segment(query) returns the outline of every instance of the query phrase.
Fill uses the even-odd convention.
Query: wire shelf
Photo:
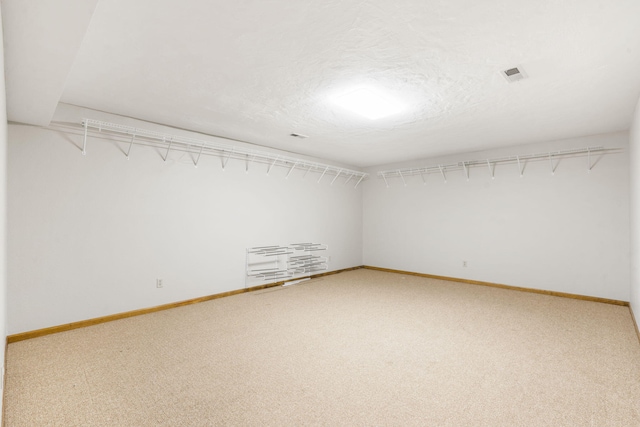
[[[82,122],[84,129],[84,134],[82,150],[84,156],[87,152],[88,129],[93,129],[99,132],[127,137],[128,145],[125,152],[126,158],[130,157],[132,145],[152,146],[164,153],[162,159],[166,161],[171,150],[185,152],[190,154],[196,168],[202,155],[216,156],[220,158],[223,170],[231,159],[244,161],[247,173],[251,164],[256,163],[267,165],[267,175],[275,167],[288,168],[287,177],[296,169],[305,171],[305,176],[309,173],[320,174],[318,184],[326,176],[334,176],[331,185],[341,176],[344,180],[343,185],[355,182],[354,189],[370,174],[364,172],[308,160],[227,144],[223,144],[182,136],[159,132],[97,120],[85,118]]]

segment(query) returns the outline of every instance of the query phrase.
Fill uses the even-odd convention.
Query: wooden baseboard
[[[638,337],[639,343],[640,341],[640,329],[636,320],[632,307],[629,304],[629,308],[630,312],[635,328],[636,333]]]
[[[7,336],[7,344],[57,333],[90,326],[117,320],[165,310],[226,297],[283,285],[286,281],[281,281],[272,283],[241,289],[216,294],[152,307],[84,320],[26,332],[11,335]],[[310,276],[311,279],[358,269],[362,268],[362,266],[355,267],[322,273]]]
[[[369,266],[364,265],[363,268],[368,269],[386,272],[430,278],[468,284],[478,285],[518,291],[541,294],[574,299],[624,306],[629,306],[629,302],[603,298],[587,296],[576,294],[567,293],[529,288],[520,287],[481,281],[457,278],[405,271]]]
[[[4,374],[2,377],[2,400],[1,405],[2,403],[2,408],[0,408],[2,415],[2,424],[1,422],[2,427],[6,426],[5,425],[6,419],[5,405],[6,387],[7,365],[7,359],[8,345],[9,343],[7,338],[5,338],[5,342],[4,365]]]
[[[357,266],[355,267],[347,268],[338,270],[321,273],[310,276],[311,279],[337,274],[349,271],[352,271],[364,268],[364,266]]]
[[[115,314],[56,326],[10,335],[6,339],[6,345],[16,342],[80,328],[155,312],[230,296],[283,285],[286,281],[281,281],[272,283],[196,298],[158,306]],[[628,302],[589,296],[513,286],[480,281],[419,273],[364,265],[312,275],[310,279],[361,269],[367,269],[399,274],[411,275],[415,276],[498,288],[583,300],[617,305],[630,307]],[[636,329],[640,340],[640,333],[632,313]]]

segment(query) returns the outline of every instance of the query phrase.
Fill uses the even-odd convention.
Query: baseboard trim
[[[286,281],[280,281],[221,293],[152,307],[125,312],[70,323],[11,335],[7,335],[7,344],[67,331],[131,317],[142,315],[165,310],[198,303],[226,297],[260,290],[283,285]],[[363,268],[360,266],[354,267],[321,273],[309,276],[312,279]]]
[[[632,308],[630,304],[629,307],[629,308],[631,316],[635,329],[639,341],[640,343],[640,329],[637,322]]]
[[[9,343],[7,338],[5,338],[5,342],[4,365],[4,374],[2,377],[2,400],[1,402],[2,406],[1,411],[2,417],[2,421],[1,425],[4,427],[6,422],[5,404],[6,388],[7,366],[7,359],[8,345]]]
[[[5,347],[12,343],[57,333],[122,319],[151,313],[212,300],[283,285],[286,281],[280,281],[272,283],[205,296],[197,298],[136,310],[50,327],[16,334],[7,335]],[[596,302],[629,307],[639,340],[640,340],[640,331],[630,306],[628,302],[610,299],[531,288],[520,287],[481,281],[443,276],[400,270],[364,265],[321,273],[309,277],[313,279],[360,269],[366,269],[392,273],[409,275],[468,284],[478,285],[525,292]]]
[[[357,267],[353,267],[321,273],[320,273],[310,276],[311,279],[319,278],[321,277],[328,276],[345,272],[350,271],[358,270],[364,268],[364,266],[355,266]]]
[[[481,281],[449,277],[391,269],[364,265],[363,268],[372,270],[423,277],[428,278],[443,280],[461,283],[485,286],[510,290],[548,295],[553,296],[575,299],[609,304],[630,307],[629,302],[590,296],[537,289],[520,287]]]

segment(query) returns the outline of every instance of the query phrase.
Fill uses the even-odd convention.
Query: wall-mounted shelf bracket
[[[487,165],[489,169],[490,174],[492,179],[495,179],[494,173],[495,171],[495,167],[492,167],[491,161],[487,160]]]
[[[311,169],[311,165],[305,172],[303,176],[304,179],[308,173],[309,173]]]
[[[405,187],[407,184],[403,174],[401,173],[403,172],[399,172],[401,178],[404,184]]]
[[[278,160],[278,158],[275,158],[271,164],[269,166],[266,173],[267,175],[268,176],[272,167],[275,165]]]
[[[200,149],[197,156],[194,160],[194,167],[196,167],[197,168],[199,160],[200,160],[201,155],[204,148],[204,144],[203,143],[200,147]]]
[[[173,138],[170,138],[166,153],[165,154],[164,158],[163,156],[163,161],[167,161],[169,153],[171,149],[171,147],[173,143]],[[165,138],[163,138],[163,142],[166,142]]]
[[[341,175],[342,171],[341,169],[336,175],[332,181],[331,181],[330,185],[333,185],[336,179]]]
[[[135,140],[136,135],[135,132],[132,135],[130,143],[128,149],[126,153],[126,157],[128,161],[130,157],[130,153]]]
[[[86,121],[85,120],[83,124],[84,126],[84,134],[82,150],[82,154],[85,155],[86,155],[87,138],[88,132],[88,122]]]
[[[352,172],[347,179],[343,184],[344,185],[345,185],[349,182],[350,182],[354,175]]]
[[[519,175],[522,179],[523,175],[523,170],[521,166],[520,157],[518,156],[516,156],[516,158],[518,166]]]
[[[445,169],[442,165],[438,165],[438,167],[443,177],[444,181],[444,183],[447,183],[447,177],[446,179]]]
[[[591,149],[588,149],[588,154],[587,158],[588,164],[588,172],[591,172],[593,166],[591,162]]]
[[[328,169],[328,165],[322,173],[320,177],[317,182],[320,183],[320,182],[325,175]]]
[[[288,172],[286,176],[284,177],[287,178],[287,180],[292,171],[296,168],[297,164],[297,162],[292,166],[291,167]]]
[[[230,151],[229,151],[226,157],[221,157],[222,170],[224,171],[233,151],[233,149]],[[247,169],[246,171],[248,171],[248,166]]]

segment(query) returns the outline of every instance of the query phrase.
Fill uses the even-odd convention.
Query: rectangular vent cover
[[[506,80],[511,83],[519,81],[527,77],[527,76],[522,67],[515,67],[502,71],[501,73]]]

